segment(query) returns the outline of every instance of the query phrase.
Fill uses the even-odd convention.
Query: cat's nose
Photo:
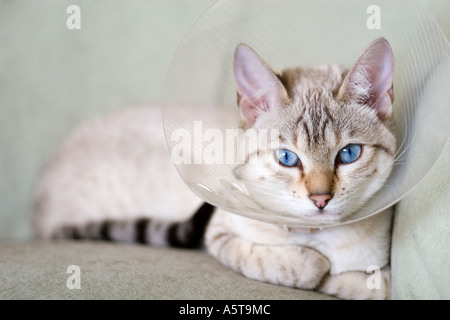
[[[332,195],[328,193],[324,193],[326,194],[313,194],[309,195],[310,200],[315,204],[315,206],[319,208],[320,209],[324,209],[332,197]]]

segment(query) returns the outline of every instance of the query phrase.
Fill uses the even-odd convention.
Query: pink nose
[[[320,209],[324,209],[332,197],[332,195],[328,193],[324,194],[311,194],[309,197],[310,199],[315,205],[317,207]]]

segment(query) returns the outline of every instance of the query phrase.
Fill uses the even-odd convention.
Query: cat
[[[44,168],[36,190],[34,219],[37,235],[42,238],[98,239],[190,248],[206,247],[207,251],[225,265],[249,278],[281,285],[318,291],[344,299],[388,299],[390,290],[389,249],[393,208],[388,208],[380,213],[352,223],[318,229],[288,228],[227,212],[202,201],[187,188],[172,165],[165,144],[159,108],[143,106],[119,111],[111,115],[88,122],[73,132]],[[262,147],[247,157],[258,157],[235,166],[233,174],[247,189],[254,201],[269,210],[281,211],[319,221],[337,223],[351,217],[384,185],[392,170],[396,148],[392,111],[394,59],[388,40],[378,39],[370,44],[350,70],[338,64],[287,69],[278,74],[249,46],[240,43],[235,49],[233,66],[241,123],[237,125],[244,129],[278,128],[280,145],[276,150]],[[369,286],[367,269],[373,266],[380,267],[378,287]]]

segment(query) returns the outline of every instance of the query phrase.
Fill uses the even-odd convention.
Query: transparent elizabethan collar
[[[393,172],[383,188],[365,205],[350,218],[338,223],[349,223],[377,213],[397,202],[417,185],[438,159],[450,137],[450,45],[433,19],[419,7],[418,1],[310,0],[275,1],[271,0],[222,0],[210,8],[189,31],[176,52],[168,73],[165,88],[164,124],[166,137],[173,161],[186,184],[205,201],[234,213],[269,222],[292,227],[324,227],[333,225],[287,214],[284,210],[268,209],[258,204],[236,175],[237,162],[242,160],[236,142],[239,135],[239,112],[236,101],[236,87],[233,76],[232,60],[235,47],[240,43],[247,43],[275,70],[298,66],[309,66],[338,63],[350,68],[369,44],[376,39],[382,37],[388,40],[393,50],[395,62],[394,81],[394,119],[396,124],[397,150]],[[267,132],[263,138],[270,142],[271,133]]]

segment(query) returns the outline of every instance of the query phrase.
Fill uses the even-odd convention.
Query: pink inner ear
[[[371,66],[372,71],[371,69],[370,73],[374,73],[370,76],[373,77],[373,91],[375,96],[382,96],[385,92],[392,91],[393,66],[393,63],[389,54],[382,52],[382,57],[374,57],[374,61],[381,61],[381,63],[377,65]]]
[[[272,71],[265,63],[252,49],[245,45],[239,45],[236,49],[234,57],[234,73],[237,86],[238,96],[238,101],[242,114],[249,125],[253,125],[260,114],[267,112],[274,108],[278,107],[287,96],[285,89],[281,82]]]
[[[259,97],[256,95],[251,99],[248,95],[242,95],[238,90],[238,104],[241,110],[242,114],[247,121],[248,125],[253,126],[255,122],[259,115],[270,110],[269,106],[269,102],[264,100],[267,98],[264,94]]]
[[[247,98],[241,98],[240,101],[239,105],[241,109],[242,114],[246,120],[248,124],[248,125],[253,126],[255,122],[262,110],[261,110],[253,105]]]
[[[373,108],[378,111],[377,112],[378,116],[381,120],[384,120],[389,117],[391,112],[392,106],[392,101],[390,96],[388,93],[384,93],[381,97],[376,100],[371,106]]]
[[[372,95],[372,103],[371,107],[375,109],[380,119],[384,120],[391,112],[394,95],[393,94],[393,68],[394,68],[392,52],[389,45],[385,46],[380,46],[374,55],[370,73],[372,73],[373,80]]]
[[[385,57],[381,63],[379,72],[378,77],[375,77],[370,102],[370,106],[376,110],[378,115],[381,120],[383,120],[389,116],[391,112],[394,97],[393,92],[393,85],[392,80],[393,76],[392,63],[386,60],[389,59]]]
[[[394,96],[393,91],[393,79],[394,63],[392,51],[388,42],[383,39],[378,39],[371,44],[364,52],[355,65],[348,74],[340,91],[340,95],[345,95],[351,99],[354,99],[362,103],[368,104],[377,111],[379,118],[383,120],[390,115]],[[362,82],[366,85],[361,86]]]

